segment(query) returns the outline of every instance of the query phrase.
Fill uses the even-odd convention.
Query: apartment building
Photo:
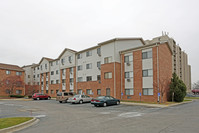
[[[68,91],[80,94],[86,94],[90,96],[95,97],[102,95],[109,95],[120,99],[138,101],[146,101],[157,102],[161,100],[163,102],[167,101],[170,80],[172,76],[172,72],[179,70],[179,74],[183,77],[183,67],[179,65],[182,69],[177,69],[177,65],[174,65],[174,54],[173,45],[171,45],[171,40],[157,41],[145,41],[141,38],[116,38],[100,43],[95,46],[78,52],[70,49],[64,49],[62,53],[55,59],[51,59],[43,57],[39,63],[24,67],[26,74],[31,76],[26,76],[26,84],[37,85],[41,93],[46,93],[54,97],[56,96],[57,92]],[[178,63],[179,58],[175,58],[175,63]],[[179,52],[184,53],[180,49],[180,47],[178,47]],[[180,56],[180,58],[188,58],[184,57]],[[28,77],[32,77],[29,80]],[[184,62],[186,65],[187,61]]]
[[[190,92],[191,90],[191,67],[192,66],[188,65],[188,55],[182,50],[180,46],[176,44],[176,41],[172,38],[171,38],[167,35],[163,35],[158,37],[151,39],[153,40],[146,40],[145,42],[146,44],[150,44],[162,42],[168,42],[171,48],[173,53],[172,60],[172,72],[175,72],[180,79],[184,82],[187,87],[187,92]]]
[[[16,65],[4,64],[0,63],[0,96],[18,95],[24,95],[25,93],[25,86],[24,82],[25,78],[24,75],[25,77],[24,71],[23,69]]]

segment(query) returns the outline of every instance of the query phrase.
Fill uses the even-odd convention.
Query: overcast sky
[[[169,36],[174,38],[181,47],[189,55],[188,59],[189,63],[192,67],[192,82],[199,81],[199,73],[198,69],[199,63],[198,57],[199,47],[198,43],[199,33],[199,0],[0,0],[0,62],[2,63],[15,64],[21,66],[39,62],[42,57],[57,58],[64,48],[69,48],[78,51],[96,45],[101,42],[117,37],[141,37],[145,40],[154,38],[161,35],[163,31],[169,32]]]

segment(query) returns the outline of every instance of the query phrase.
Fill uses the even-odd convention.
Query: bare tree
[[[163,79],[163,78],[159,80],[159,84],[158,82],[153,82],[154,87],[155,87],[160,91],[157,93],[161,93],[160,94],[161,101],[159,102],[163,103],[164,102],[163,99],[165,95],[169,89],[170,80],[166,79]]]
[[[13,94],[15,89],[18,87],[24,87],[24,80],[23,82],[19,76],[10,76],[6,78],[1,81],[0,82],[0,86],[6,90],[6,92],[10,94],[11,96]]]
[[[194,83],[193,84],[193,89],[199,89],[199,81],[198,81]]]

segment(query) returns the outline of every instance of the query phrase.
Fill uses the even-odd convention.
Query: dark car
[[[112,97],[110,96],[100,96],[96,98],[91,100],[91,104],[94,104],[94,106],[104,106],[104,107],[108,105],[119,105],[120,104],[120,100]]]
[[[40,99],[50,100],[51,98],[49,95],[40,93],[34,93],[32,97],[34,101],[35,100],[42,100]]]

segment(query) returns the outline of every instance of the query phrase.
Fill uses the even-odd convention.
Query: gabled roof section
[[[144,45],[145,45],[145,41],[141,38],[115,38],[104,42],[102,42],[98,44],[99,46],[104,45],[108,43],[115,42],[113,41],[126,40],[140,40],[143,44]]]
[[[20,67],[16,65],[6,64],[0,63],[0,69],[9,70],[19,71],[23,71],[25,70]]]
[[[45,59],[49,61],[52,61],[53,59],[45,57],[44,57],[40,60],[39,64],[41,64],[41,62]]]
[[[58,59],[60,59],[63,54],[67,51],[69,51],[73,53],[76,53],[77,51],[71,49],[65,48],[59,56]]]

